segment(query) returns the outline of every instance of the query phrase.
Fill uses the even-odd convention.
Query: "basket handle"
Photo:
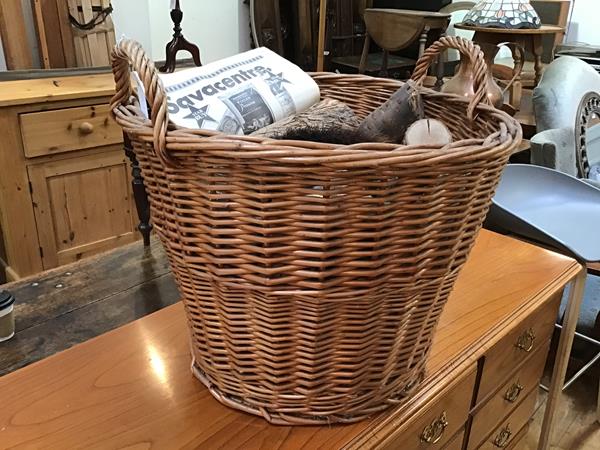
[[[474,112],[477,106],[482,103],[491,104],[487,95],[487,75],[488,69],[484,59],[484,55],[479,46],[473,43],[473,41],[460,37],[452,36],[444,36],[434,43],[428,48],[417,62],[413,73],[412,78],[417,84],[422,86],[427,74],[429,68],[436,58],[443,52],[448,49],[454,49],[459,50],[460,54],[470,59],[474,70],[474,88],[475,94],[471,99],[467,111],[467,115],[470,121],[474,119]]]
[[[155,152],[165,165],[174,165],[166,150],[166,137],[169,120],[167,106],[167,97],[162,82],[154,65],[138,42],[130,39],[123,39],[112,49],[112,69],[116,86],[116,93],[111,100],[110,109],[114,116],[114,109],[120,105],[128,105],[131,94],[131,87],[130,68],[136,71],[143,84],[147,100],[151,107],[151,120],[153,128],[153,136]]]

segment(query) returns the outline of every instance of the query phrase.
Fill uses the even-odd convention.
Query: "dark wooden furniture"
[[[388,66],[388,54],[408,47],[418,39],[419,43],[419,57],[424,53],[430,31],[437,30],[443,37],[450,22],[450,14],[420,11],[369,8],[364,11],[364,19],[366,26],[366,36],[359,68],[359,73],[364,73],[366,68],[371,39],[383,50],[383,57],[380,76],[387,76]],[[438,70],[441,80],[443,66],[440,62]]]
[[[357,72],[361,51],[365,35],[365,28],[362,16],[364,9],[372,4],[372,0],[328,0],[325,8],[321,8],[321,0],[296,0],[292,1],[274,0],[249,0],[253,40],[258,45],[267,47],[297,64],[305,70],[314,71],[317,65],[318,32],[320,16],[326,19],[326,28],[323,41],[325,46],[324,63],[326,70],[331,70],[329,63],[335,68]],[[319,13],[326,10],[326,14]]]
[[[571,9],[572,0],[531,0],[532,5],[540,17],[542,23],[547,24],[556,25],[563,28],[563,32],[559,32],[554,35],[546,35],[542,38],[544,50],[543,59],[545,63],[550,63],[554,58],[554,49],[564,41],[569,18],[569,13]]]
[[[533,109],[532,96],[534,92],[530,89],[522,89],[521,107],[514,117],[520,124],[523,130],[523,135],[524,139],[531,139],[537,132],[535,115]]]
[[[495,28],[477,27],[460,24],[456,24],[455,28],[463,30],[474,31],[473,41],[482,45],[483,51],[493,51],[498,44],[505,42],[513,42],[521,45],[527,51],[531,53],[534,57],[535,76],[534,87],[539,83],[543,72],[543,64],[542,60],[543,52],[543,43],[542,39],[544,35],[553,35],[564,32],[565,28],[553,25],[543,25],[538,29],[501,29]]]
[[[199,48],[194,44],[190,42],[183,36],[182,32],[181,23],[183,19],[183,13],[181,9],[179,0],[175,0],[175,8],[170,11],[170,16],[174,24],[174,32],[172,40],[166,45],[166,61],[164,65],[159,68],[160,71],[170,73],[174,71],[177,63],[176,58],[177,53],[181,50],[187,51],[192,55],[193,61],[196,66],[202,66],[201,61]]]
[[[445,6],[451,3],[451,0],[371,0],[374,8],[383,8],[406,9],[429,11],[433,12],[438,11]]]
[[[144,246],[147,247],[150,245],[150,234],[152,230],[152,226],[150,220],[150,206],[140,167],[138,162],[131,142],[127,134],[123,132],[124,149],[126,156],[130,159],[131,169],[132,186],[137,213],[139,221],[138,227],[138,231],[142,234]]]
[[[495,442],[513,449],[525,435],[535,404],[538,383],[547,351],[562,288],[582,270],[573,260],[542,249],[483,230],[442,314],[427,366],[427,377],[409,402],[356,424],[313,427],[272,426],[262,419],[222,406],[191,374],[187,326],[181,304],[176,305],[18,371],[0,378],[0,391],[4,393],[0,417],[3,445],[70,448],[79,447],[133,447],[141,444],[159,447],[292,448],[347,448],[426,449],[496,448]]]

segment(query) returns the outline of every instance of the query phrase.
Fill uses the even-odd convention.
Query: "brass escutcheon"
[[[494,439],[493,445],[500,448],[503,448],[507,446],[510,440],[512,433],[510,429],[510,424],[507,424]]]
[[[507,390],[504,396],[505,400],[510,401],[508,402],[514,403],[518,398],[524,387],[517,381]]]
[[[434,444],[440,441],[448,424],[446,412],[444,410],[439,418],[434,421],[424,429],[421,435],[421,442],[429,444]]]
[[[521,350],[527,352],[531,352],[534,346],[535,334],[533,329],[529,328],[519,337],[515,346]]]

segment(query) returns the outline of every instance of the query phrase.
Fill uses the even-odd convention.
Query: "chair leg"
[[[430,30],[430,26],[426,26],[422,31],[419,41],[419,49],[418,56],[420,59],[423,55],[425,51],[427,42],[428,35]]]
[[[124,143],[124,150],[131,163],[132,187],[137,212],[140,222],[138,226],[138,229],[142,235],[144,246],[149,248],[150,244],[150,236],[152,229],[152,225],[150,222],[150,206],[140,167],[132,147],[131,141],[126,133],[123,133]]]
[[[365,39],[361,56],[361,59],[359,65],[358,73],[360,74],[364,74],[366,69],[369,51],[370,45],[370,37],[368,33],[365,33]]]
[[[600,422],[600,380],[599,383],[598,400],[596,415],[596,419],[599,424]]]
[[[538,447],[538,450],[548,450],[557,406],[560,400],[564,383],[566,372],[582,301],[587,271],[584,266],[580,273],[576,276],[571,285],[565,318],[562,331],[560,337],[550,385]]]
[[[447,53],[445,52],[440,54],[438,57],[437,70],[437,74],[435,86],[435,89],[439,91],[444,83],[445,65],[447,58]],[[440,39],[446,36],[446,32],[442,32],[440,35]]]

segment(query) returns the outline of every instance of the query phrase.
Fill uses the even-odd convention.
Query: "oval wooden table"
[[[525,50],[530,52],[534,56],[535,68],[535,87],[539,82],[543,73],[543,65],[542,61],[543,49],[542,36],[550,34],[564,33],[565,29],[562,27],[554,25],[543,25],[538,29],[508,29],[481,27],[472,26],[461,24],[456,24],[455,28],[463,30],[474,31],[473,41],[481,45],[483,52],[494,51],[496,46],[501,43],[508,42],[513,42],[521,45]]]
[[[408,402],[359,423],[348,425],[297,427],[270,425],[261,418],[222,406],[191,373],[187,326],[182,304],[177,304],[0,378],[0,448],[110,449],[129,448],[326,449],[348,448],[429,449],[492,448],[497,441],[512,449],[526,433],[551,336],[562,289],[573,279],[581,280],[581,266],[571,259],[534,246],[482,230],[441,317],[427,364],[427,377]],[[560,393],[570,347],[569,336],[563,332],[553,382]],[[568,330],[572,319],[567,318],[564,327]]]
[[[440,36],[444,36],[452,16],[448,13],[378,8],[366,8],[364,12],[364,20],[366,28],[366,34],[358,72],[364,74],[367,62],[371,39],[383,50],[382,71],[382,76],[387,76],[389,52],[399,51],[408,47],[419,39],[419,58],[424,54],[429,34],[433,30],[439,31]],[[443,69],[442,64],[438,64],[438,74],[441,78]]]

